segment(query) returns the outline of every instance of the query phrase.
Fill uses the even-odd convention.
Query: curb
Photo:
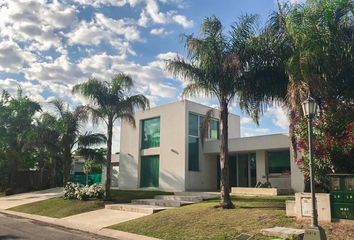
[[[52,225],[60,226],[69,229],[82,231],[101,236],[106,237],[123,240],[160,240],[157,238],[149,237],[141,235],[105,228],[97,229],[88,226],[80,225],[74,225],[66,220],[36,215],[18,212],[7,210],[0,209],[0,213],[7,215],[15,216],[34,220]]]

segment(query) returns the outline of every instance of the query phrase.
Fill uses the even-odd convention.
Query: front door
[[[147,156],[141,157],[141,161],[140,182],[140,186],[141,188],[148,187],[153,187],[158,188],[159,184],[159,156],[157,155],[155,156]]]

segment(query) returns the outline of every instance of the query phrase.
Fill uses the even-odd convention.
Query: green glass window
[[[148,119],[143,121],[142,124],[142,149],[144,149],[158,147],[160,146],[160,118],[151,118],[153,119]]]
[[[210,131],[209,138],[212,139],[219,139],[219,121],[218,121],[214,119],[213,118],[210,122]]]
[[[190,136],[188,138],[189,149],[188,154],[188,170],[191,171],[198,171],[199,169],[199,138]]]
[[[156,189],[159,185],[159,155],[155,155],[157,156],[145,156],[141,157],[141,168],[140,187],[156,187]]]
[[[198,137],[199,135],[198,136],[199,128],[198,119],[198,115],[191,113],[189,113],[189,135]]]
[[[287,151],[280,151],[268,152],[268,165],[269,173],[281,173],[290,172],[290,154],[289,150],[285,150]]]

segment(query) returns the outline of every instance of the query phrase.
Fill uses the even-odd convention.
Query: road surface
[[[90,240],[94,239],[105,240],[110,240],[112,239],[94,235],[74,230],[67,229],[59,226],[49,225],[41,222],[0,213],[0,240],[25,239],[42,240],[83,240],[85,239]]]

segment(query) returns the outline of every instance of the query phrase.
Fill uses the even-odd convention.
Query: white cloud
[[[75,2],[85,5],[91,5],[95,7],[101,7],[106,5],[110,6],[114,6],[121,7],[127,4],[128,4],[132,7],[136,6],[140,1],[141,0],[75,0]]]
[[[181,25],[185,28],[192,28],[194,24],[192,20],[188,20],[187,17],[186,17],[182,15],[174,15],[173,18],[173,20],[177,23]]]
[[[242,125],[243,124],[246,124],[253,123],[253,122],[252,118],[248,117],[242,117],[240,121]]]
[[[32,1],[14,0],[12,1],[6,1],[0,5],[0,37],[10,39],[21,42],[30,49],[43,51],[52,48],[62,49],[62,45],[60,38],[56,30],[68,28],[72,23],[76,21],[77,9],[73,6],[65,5],[58,1],[53,1],[52,3],[48,3],[45,1]]]
[[[9,41],[4,41],[0,42],[0,71],[10,72],[14,72],[21,71],[25,64],[30,64],[36,60],[36,58],[33,54],[22,49],[16,43]]]
[[[288,113],[287,112],[285,108],[280,106],[276,106],[268,109],[268,112],[267,110],[266,115],[270,117],[275,125],[285,130],[288,129],[289,125]]]
[[[157,0],[146,0],[146,4],[145,9],[143,9],[140,15],[139,24],[141,26],[147,27],[147,26],[150,21],[156,24],[163,24],[163,25],[174,22],[182,26],[182,27],[187,28],[193,27],[193,22],[192,20],[188,20],[187,17],[179,14],[178,15],[176,11],[170,11],[164,12],[160,11],[160,8],[158,3]],[[163,3],[172,2],[176,4],[176,2],[174,1],[169,1],[165,0],[167,1],[160,1]],[[182,4],[178,3],[177,4],[178,6],[182,6]]]
[[[247,127],[241,126],[241,137],[248,137],[261,135],[265,135],[270,133],[272,131],[268,128],[252,127]]]
[[[81,45],[98,45],[103,42],[109,43],[112,46],[117,49],[120,54],[124,54],[128,53],[134,55],[135,53],[130,46],[130,42],[139,41],[143,41],[137,28],[135,21],[128,19],[115,19],[109,18],[100,13],[96,13],[94,18],[91,22],[87,22],[83,21],[78,24],[72,32],[66,34],[67,39],[68,37],[69,44],[74,45],[76,44]]]
[[[150,34],[155,35],[165,36],[169,35],[173,33],[173,31],[166,31],[166,29],[164,28],[155,28],[151,30],[150,33]]]

